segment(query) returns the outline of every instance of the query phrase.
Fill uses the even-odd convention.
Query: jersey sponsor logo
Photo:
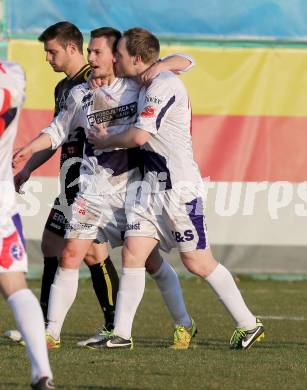
[[[96,123],[97,124],[101,124],[109,121],[108,126],[116,125],[120,125],[120,119],[125,118],[131,118],[136,114],[137,110],[137,104],[138,103],[134,102],[129,104],[100,111],[98,111],[87,116],[89,124],[92,126]]]
[[[2,249],[0,255],[0,265],[4,268],[9,269],[15,260],[18,261],[22,260],[24,255],[24,249],[19,239],[19,237],[17,231],[16,231],[11,235],[2,239]]]
[[[54,212],[52,216],[52,220],[63,224],[67,221],[66,220],[64,216],[64,215],[61,214],[55,211]]]
[[[140,222],[135,222],[137,223],[127,223],[126,226],[126,230],[140,230]]]
[[[145,102],[147,103],[151,103],[160,104],[162,103],[162,99],[157,98],[159,97],[154,96],[150,96],[146,95],[145,98]]]
[[[191,241],[194,239],[194,235],[192,231],[193,230],[186,230],[182,233],[177,231],[172,231],[172,234],[175,241],[179,243],[182,242]]]
[[[153,118],[155,115],[155,108],[152,106],[145,106],[143,110],[140,115],[142,117],[149,118]]]
[[[90,230],[96,227],[95,226],[95,225],[88,223],[74,222],[69,223],[65,224],[65,228],[66,230],[75,231],[85,231]]]

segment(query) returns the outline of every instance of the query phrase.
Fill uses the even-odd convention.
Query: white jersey
[[[50,136],[53,150],[57,148],[66,140],[71,127],[76,128],[80,127],[84,129],[86,136],[91,132],[95,131],[95,126],[97,125],[106,129],[110,135],[121,133],[135,124],[137,116],[137,103],[140,87],[133,80],[125,78],[116,78],[111,85],[101,87],[94,90],[89,89],[87,83],[74,87],[71,91],[66,101],[66,106],[43,132]],[[125,192],[128,180],[139,179],[140,150],[137,148],[129,150],[124,149],[108,150],[94,150],[90,143],[85,141],[83,160],[80,171],[81,192],[93,197],[93,202],[100,194],[115,192]],[[65,175],[65,163],[60,173]]]
[[[12,162],[13,144],[16,136],[18,119],[24,99],[25,79],[23,70],[18,64],[10,62],[4,61],[0,64],[0,273],[15,272],[27,272],[27,256],[25,250],[25,243],[23,238],[21,221],[17,211],[17,206],[13,181]]]
[[[138,119],[135,126],[152,134],[148,142],[141,147],[144,151],[145,180],[150,183],[153,192],[185,187],[195,187],[202,185],[202,179],[197,165],[193,157],[192,142],[190,130],[191,124],[191,111],[189,99],[186,89],[182,81],[171,72],[163,72],[153,80],[151,84],[147,87],[142,88],[139,95],[138,110]]]
[[[18,64],[11,62],[4,61],[0,63],[0,151],[0,237],[5,237],[11,234],[16,229],[12,223],[12,216],[17,213],[17,206],[13,181],[12,162],[13,144],[16,136],[18,119],[24,99],[25,81],[24,73],[22,69]]]

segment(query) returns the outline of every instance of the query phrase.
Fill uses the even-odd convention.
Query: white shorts
[[[20,218],[18,214],[15,214],[11,219],[12,223],[8,230],[8,234],[4,237],[0,237],[0,273],[15,272],[28,272],[28,263],[27,256],[25,248],[25,244],[22,231],[22,227]]]
[[[124,237],[127,220],[124,205],[125,203],[126,193],[120,193],[116,194],[100,196],[99,201],[92,202],[80,195],[77,196],[72,208],[72,216],[66,228],[65,238],[76,239],[91,239],[101,243],[108,242],[110,243],[112,247],[122,246]]]
[[[203,193],[196,188],[192,188],[178,192],[174,190],[170,190],[146,196],[142,200],[138,199],[127,216],[127,223],[125,237],[132,236],[147,237],[151,237],[157,240],[161,249],[167,252],[176,246],[180,252],[187,252],[199,249],[205,249],[209,247],[204,211],[204,198]]]

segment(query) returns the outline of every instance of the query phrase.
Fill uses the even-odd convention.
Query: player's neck
[[[113,74],[111,75],[110,75],[98,78],[100,81],[100,85],[103,86],[108,86],[112,84],[113,82],[117,77]]]
[[[144,83],[141,76],[150,66],[151,65],[149,65],[142,63],[143,64],[139,64],[137,70],[137,75],[134,77],[133,78],[138,84],[143,85]]]
[[[87,63],[83,57],[79,57],[81,58],[75,59],[70,63],[65,72],[66,76],[70,79],[74,77],[80,70],[80,69],[84,67]]]

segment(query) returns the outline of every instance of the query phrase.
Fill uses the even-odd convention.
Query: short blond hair
[[[160,47],[159,40],[152,33],[145,29],[141,28],[133,28],[124,32],[122,36],[126,38],[126,47],[129,55],[134,56],[139,55],[145,64],[151,64],[157,61],[159,57],[160,51]]]

